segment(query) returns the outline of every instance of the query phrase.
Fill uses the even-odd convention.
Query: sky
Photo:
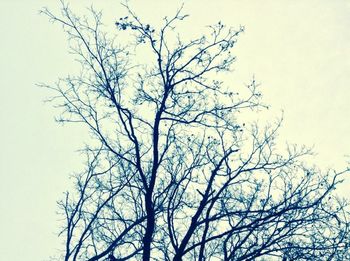
[[[85,141],[86,133],[78,126],[61,126],[53,121],[58,112],[49,104],[43,102],[49,95],[48,91],[35,85],[42,82],[51,83],[75,70],[76,64],[68,53],[66,37],[59,26],[52,24],[44,17],[37,14],[44,5],[53,10],[58,10],[60,1],[48,0],[0,0],[0,7],[0,91],[0,181],[0,260],[24,260],[42,261],[57,253],[61,241],[56,237],[61,224],[57,212],[56,202],[70,185],[69,175],[81,167],[82,158],[78,151]],[[229,0],[215,1],[187,0],[183,10],[190,15],[184,31],[189,34],[201,32],[205,26],[219,21],[234,26],[245,25],[246,31],[239,39],[236,50],[237,60],[233,74],[234,82],[243,84],[249,81],[253,75],[261,84],[265,102],[272,106],[268,115],[272,120],[284,113],[284,122],[280,132],[281,139],[289,142],[313,146],[317,155],[311,160],[324,169],[331,167],[341,170],[346,166],[346,155],[350,155],[350,2],[345,0],[273,1],[251,0],[247,1]],[[135,1],[129,3],[144,20],[157,25],[165,15],[171,15],[181,5],[181,1],[163,1],[157,0]],[[119,1],[106,0],[102,1],[83,0],[72,4],[73,11],[79,13],[92,4],[103,10],[106,24],[112,25],[116,19],[123,16],[124,12]],[[349,180],[345,182],[338,192],[345,196],[350,184]]]

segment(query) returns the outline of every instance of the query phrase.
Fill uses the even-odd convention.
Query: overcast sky
[[[50,24],[46,18],[38,15],[38,11],[43,5],[55,10],[59,7],[59,1],[29,0],[0,0],[0,73],[0,137],[1,141],[0,172],[0,260],[46,260],[60,247],[57,233],[59,229],[56,202],[69,185],[69,173],[80,170],[81,158],[77,151],[82,144],[82,130],[77,127],[61,127],[53,121],[58,112],[42,102],[49,92],[34,86],[40,82],[53,82],[59,77],[65,76],[76,68],[72,58],[67,53],[66,39],[59,26]],[[246,31],[240,38],[236,49],[237,59],[233,76],[238,83],[248,82],[253,75],[262,85],[265,101],[271,105],[271,117],[278,117],[284,109],[284,123],[279,135],[283,140],[313,146],[318,155],[313,160],[322,167],[344,168],[346,160],[345,155],[350,153],[350,2],[346,0],[252,1],[224,0],[218,1],[188,0],[185,5],[185,12],[190,14],[186,29],[187,33],[196,33],[203,26],[220,21],[233,26],[245,25]],[[138,1],[133,0],[130,5],[146,20],[157,24],[164,15],[173,13],[181,1]],[[73,5],[73,10],[80,12],[92,3],[104,10],[106,24],[125,14],[118,1],[82,1]],[[346,184],[341,191],[346,196]]]

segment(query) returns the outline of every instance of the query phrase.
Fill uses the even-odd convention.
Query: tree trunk
[[[154,231],[155,223],[155,215],[152,202],[152,194],[147,193],[145,202],[146,202],[147,222],[146,231],[143,240],[143,261],[148,261],[150,260],[151,252],[151,247],[152,239]]]

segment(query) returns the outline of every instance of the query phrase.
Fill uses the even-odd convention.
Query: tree
[[[81,123],[89,129],[94,140],[84,150],[87,158],[85,171],[75,176],[75,190],[66,193],[59,205],[66,220],[61,233],[65,238],[64,260],[235,260],[335,260],[349,259],[349,227],[347,202],[337,197],[334,191],[344,173],[332,171],[322,172],[306,163],[304,158],[312,152],[303,146],[290,145],[283,151],[277,147],[277,132],[281,124],[280,120],[266,127],[244,123],[244,112],[265,108],[258,85],[254,79],[239,91],[222,80],[224,75],[229,75],[236,57],[231,53],[243,28],[234,29],[218,23],[207,28],[208,33],[192,40],[183,40],[177,34],[176,25],[186,19],[180,8],[172,18],[164,18],[163,26],[158,29],[142,21],[126,4],[128,16],[117,20],[113,38],[103,31],[102,14],[92,9],[91,19],[76,16],[62,1],[62,12],[59,17],[46,9],[42,11],[54,22],[60,23],[68,35],[71,49],[81,64],[81,74],[60,80],[56,85],[44,85],[55,92],[52,101],[63,110],[59,121]],[[135,40],[127,45],[115,44],[123,35],[132,33]],[[138,57],[141,51],[152,57],[144,61]]]

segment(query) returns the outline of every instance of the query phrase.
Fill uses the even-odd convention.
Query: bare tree
[[[46,9],[42,11],[54,22],[60,23],[68,35],[71,49],[81,64],[81,74],[60,80],[56,85],[45,86],[56,92],[52,99],[63,111],[58,121],[82,123],[89,129],[94,140],[85,150],[87,158],[85,171],[75,176],[75,187],[59,204],[66,220],[61,233],[65,238],[64,260],[219,260],[345,260],[349,258],[349,229],[347,203],[336,196],[334,191],[344,172],[323,172],[306,164],[304,158],[311,153],[306,147],[292,145],[283,150],[277,148],[277,134],[281,120],[265,127],[244,123],[244,111],[264,109],[258,85],[254,79],[247,85],[240,88],[230,86],[221,79],[229,77],[235,58],[232,51],[243,28],[234,29],[218,23],[207,28],[207,33],[188,41],[184,40],[177,34],[176,25],[187,17],[180,9],[172,18],[164,18],[163,25],[158,29],[140,20],[126,4],[128,16],[117,20],[113,38],[105,33],[100,12],[91,10],[91,18],[77,16],[62,2],[62,13],[58,16]],[[118,44],[121,33],[135,36],[133,44],[124,45]],[[145,62],[137,56],[142,51],[152,57]]]

